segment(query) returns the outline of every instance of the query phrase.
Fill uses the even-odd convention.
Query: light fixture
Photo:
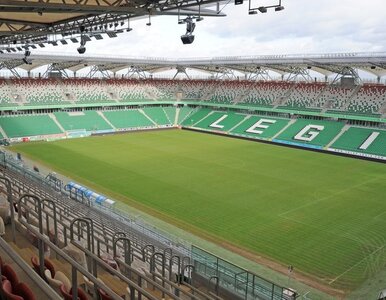
[[[150,13],[148,17],[148,22],[146,24],[147,26],[151,26],[151,20]]]
[[[263,6],[259,7],[258,6],[258,10],[262,13],[267,13],[267,8]]]
[[[257,14],[257,11],[255,10],[251,10],[247,13],[249,13],[249,15],[253,15]]]
[[[24,58],[22,59],[25,64],[31,65],[32,63],[32,61],[27,58],[31,55],[31,54],[30,50],[26,50],[24,54]]]
[[[80,54],[84,54],[86,51],[86,47],[82,45],[80,45],[77,49],[78,53]]]
[[[85,43],[86,44],[85,36],[82,35],[81,38],[80,42],[80,46],[77,49],[78,53],[80,54],[84,54],[86,51]]]
[[[284,6],[278,5],[280,6],[275,7],[275,10],[276,12],[284,10]]]
[[[183,44],[189,44],[193,43],[195,37],[192,33],[194,32],[196,25],[191,17],[187,17],[184,21],[186,24],[186,33],[180,37]]]

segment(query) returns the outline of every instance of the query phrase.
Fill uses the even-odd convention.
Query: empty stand
[[[118,129],[141,128],[147,128],[154,127],[154,124],[143,114],[137,109],[133,109],[131,110],[108,111],[106,111],[102,114]]]
[[[322,101],[318,101],[318,99],[321,95],[326,87],[326,84],[320,83],[315,83],[311,84],[305,83],[298,83],[292,91],[288,99],[283,107],[291,109],[301,110],[303,109],[308,110],[319,111],[323,108],[324,102]]]
[[[386,149],[385,145],[386,137],[386,131],[376,128],[370,128],[350,127],[339,139],[335,141],[331,147],[332,148],[344,150],[356,153],[364,153],[382,156],[382,157],[386,157]]]
[[[55,112],[54,114],[59,123],[63,126],[64,129],[68,131],[75,130],[84,130],[91,131],[106,130],[110,130],[113,128],[95,111],[87,110],[89,111],[71,112]]]
[[[343,122],[325,121],[305,119],[298,119],[295,123],[290,126],[282,133],[275,139],[280,140],[288,141],[289,143],[302,144],[313,145],[319,147],[323,147],[327,145],[340,132],[345,124]]]
[[[4,116],[0,117],[0,125],[9,138],[24,137],[36,136],[43,135],[58,134],[62,133],[61,129],[57,125],[48,115],[14,115],[12,116]]]
[[[173,124],[170,120],[166,114],[166,113],[162,107],[147,107],[142,109],[145,114],[158,125],[171,125]]]

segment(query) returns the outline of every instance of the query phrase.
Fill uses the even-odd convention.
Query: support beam
[[[175,75],[174,76],[173,78],[174,80],[179,73],[185,74],[188,79],[190,79],[190,78],[186,71],[186,68],[181,66],[177,66],[177,70]]]

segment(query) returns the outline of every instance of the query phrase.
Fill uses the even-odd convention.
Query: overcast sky
[[[192,45],[183,45],[179,36],[185,32],[185,25],[177,25],[177,17],[172,16],[152,17],[152,26],[146,26],[147,19],[136,20],[131,22],[132,31],[121,35],[117,38],[87,43],[87,54],[94,54],[134,56],[177,57],[203,57],[272,54],[348,52],[386,51],[386,0],[282,0],[285,10],[279,12],[269,11],[265,14],[248,15],[248,1],[237,7],[233,0],[222,10],[228,16],[214,18],[207,17],[202,21],[198,23],[195,31],[196,39]],[[43,50],[51,52],[63,52],[76,54],[76,45],[53,47],[49,46]],[[273,4],[277,0],[252,0],[255,7],[264,4]]]

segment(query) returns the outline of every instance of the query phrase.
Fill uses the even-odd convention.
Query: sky
[[[108,38],[87,43],[87,54],[92,55],[143,57],[157,57],[178,58],[261,55],[276,54],[299,54],[322,53],[351,52],[379,52],[386,51],[386,0],[282,0],[284,11],[276,12],[270,9],[266,14],[248,15],[248,1],[241,5],[235,6],[233,0],[221,10],[228,16],[224,17],[205,17],[203,21],[197,23],[194,43],[190,45],[183,45],[179,37],[185,33],[185,25],[178,25],[176,16],[170,16],[152,17],[150,26],[146,26],[147,18],[132,21],[130,25],[134,29],[112,39]],[[77,55],[76,44],[64,46],[48,46],[38,52],[65,53]],[[255,7],[277,3],[277,0],[252,0]]]

